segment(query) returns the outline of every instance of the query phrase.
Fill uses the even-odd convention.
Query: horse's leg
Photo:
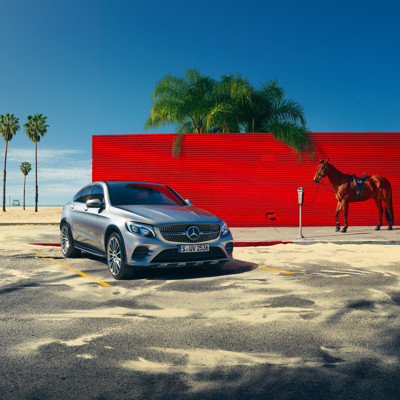
[[[379,220],[378,224],[375,229],[376,230],[378,231],[382,225],[383,208],[381,203],[381,199],[377,197],[374,198],[374,199],[379,212]]]
[[[341,231],[343,233],[347,232],[348,224],[347,220],[348,212],[348,203],[347,201],[343,201],[342,203],[342,207],[344,216],[344,226]]]
[[[393,213],[392,198],[391,191],[387,191],[384,195],[383,197],[383,201],[385,206],[386,212],[386,217],[389,213],[389,218],[385,217],[388,219],[389,227],[388,225],[388,230],[392,230],[393,229],[392,227],[394,218]]]
[[[336,210],[335,214],[336,222],[336,230],[334,231],[338,232],[340,230],[340,226],[339,215],[342,208],[341,202],[338,201]]]

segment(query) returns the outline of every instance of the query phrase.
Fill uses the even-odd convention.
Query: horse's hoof
[[[379,231],[380,230],[380,226],[376,226],[375,231]]]
[[[392,226],[390,226],[389,225],[388,230],[393,230]]]
[[[347,232],[347,228],[343,228],[341,231],[341,233],[346,233]]]
[[[336,232],[340,231],[340,226],[336,226],[335,232],[336,230]]]

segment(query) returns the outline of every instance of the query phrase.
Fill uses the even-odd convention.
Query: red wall
[[[331,163],[343,172],[359,175],[363,173],[383,175],[392,183],[395,220],[400,221],[400,133],[313,133],[318,149],[314,162],[307,158],[302,162],[292,150],[274,139],[270,133],[252,134],[186,134],[180,158],[174,159],[171,152],[174,134],[106,135],[93,135],[93,155],[92,180],[132,180],[165,183],[172,187],[185,198],[191,199],[196,206],[207,209],[225,220],[232,226],[297,226],[299,210],[297,200],[297,188],[301,186],[305,189],[305,206],[313,199],[317,186],[312,180],[320,157],[329,157]],[[303,207],[303,226],[335,225],[334,216],[336,201],[328,180],[324,179],[326,186],[320,185],[314,202],[309,207]],[[366,202],[349,204],[349,225],[377,225],[378,213],[373,199]],[[272,221],[266,218],[266,212],[274,213],[276,220]]]

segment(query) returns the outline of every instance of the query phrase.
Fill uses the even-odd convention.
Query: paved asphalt
[[[232,228],[235,241],[263,242],[278,241],[296,243],[262,247],[245,247],[235,249],[235,260],[225,266],[221,273],[196,268],[144,271],[134,280],[116,281],[111,278],[103,260],[88,255],[75,259],[63,259],[59,248],[27,245],[31,242],[58,242],[58,226],[0,226],[0,399],[9,399],[319,399],[400,399],[400,393],[400,230],[374,232],[373,227],[350,227],[347,234],[335,233],[333,227],[303,229],[304,239],[296,239],[298,228]]]
[[[245,228],[231,228],[232,233],[235,241],[242,242],[274,241],[291,242],[298,244],[331,243],[344,244],[358,243],[356,244],[400,244],[400,228],[396,226],[391,231],[387,230],[387,226],[383,226],[380,231],[375,231],[375,227],[369,226],[349,226],[347,233],[335,232],[335,226],[323,227],[304,227],[301,231],[303,238],[299,238],[301,230],[297,227],[275,227],[271,228],[267,227]]]

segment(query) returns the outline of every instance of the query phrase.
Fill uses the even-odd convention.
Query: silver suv
[[[62,253],[66,257],[76,257],[83,251],[93,254],[106,257],[108,266],[114,279],[122,279],[132,276],[136,269],[150,267],[193,266],[206,266],[220,269],[233,255],[233,239],[226,223],[214,215],[202,209],[194,207],[189,200],[185,200],[172,189],[162,184],[139,182],[106,181],[89,184],[79,191],[70,202],[64,206],[60,224],[60,237]]]

